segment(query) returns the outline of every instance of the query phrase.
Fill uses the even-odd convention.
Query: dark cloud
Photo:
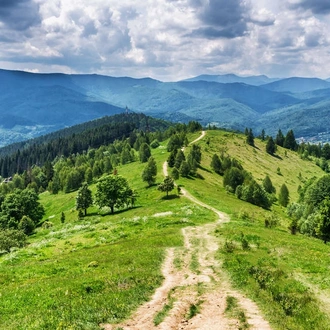
[[[330,13],[330,1],[328,0],[302,0],[298,3],[292,4],[289,6],[293,9],[295,9],[300,8],[306,10],[310,10],[315,14],[325,15]]]
[[[0,20],[4,25],[10,29],[16,30],[20,31],[25,30],[34,25],[40,23],[39,10],[39,6],[31,0],[0,0]]]
[[[247,31],[247,22],[250,9],[246,3],[240,0],[211,0],[204,2],[200,0],[191,0],[190,4],[196,11],[197,16],[203,25],[204,26],[192,32],[191,36],[202,36],[208,38],[235,38],[244,35]]]
[[[188,36],[196,37],[200,37],[209,39],[226,38],[230,39],[238,37],[243,35],[245,31],[245,24],[242,23],[242,25],[238,24],[230,26],[224,28],[208,27],[196,29],[189,34]]]

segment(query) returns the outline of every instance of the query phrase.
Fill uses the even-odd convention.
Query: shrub
[[[24,233],[24,234],[28,235],[32,234],[35,228],[35,225],[33,221],[28,217],[27,216],[23,216],[21,220],[18,225],[18,229],[23,231]]]
[[[26,243],[26,236],[23,231],[19,230],[6,229],[8,230],[4,230],[0,231],[0,251],[3,251],[10,252],[11,248],[17,247],[19,248],[23,247]]]

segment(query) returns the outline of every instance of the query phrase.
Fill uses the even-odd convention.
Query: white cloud
[[[272,1],[266,0],[147,0],[139,2],[131,0],[88,0],[21,0],[14,2],[7,0],[0,3],[0,54],[2,68],[37,70],[41,72],[58,71],[72,73],[98,73],[121,76],[126,75],[138,77],[149,76],[163,80],[175,80],[202,73],[217,74],[232,72],[238,74],[267,74],[273,76],[288,76],[293,75],[330,77],[330,64],[328,64],[329,42],[328,32],[330,24],[325,17],[329,7],[327,1],[287,0]],[[15,22],[24,11],[28,14],[22,25]],[[5,15],[10,8],[11,16]]]

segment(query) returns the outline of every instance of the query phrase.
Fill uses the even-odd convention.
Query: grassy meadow
[[[139,195],[135,209],[123,210],[111,215],[107,211],[92,207],[88,209],[88,216],[79,221],[75,205],[76,193],[51,195],[47,192],[40,195],[41,202],[46,208],[45,218],[54,224],[49,228],[40,228],[29,239],[29,246],[0,256],[0,329],[99,329],[99,323],[116,323],[128,318],[137,306],[148,300],[163,280],[160,270],[166,248],[182,246],[181,227],[199,225],[216,220],[216,215],[182,197],[177,197],[175,189],[168,200],[155,186],[148,188],[140,177],[145,164],[135,162],[118,168],[118,174],[125,176]],[[210,165],[212,154],[224,152],[238,159],[246,170],[252,173],[259,184],[268,173],[278,192],[283,182],[289,187],[291,202],[298,198],[297,187],[310,177],[323,175],[323,171],[310,161],[301,160],[297,154],[279,148],[276,158],[265,153],[265,143],[256,139],[256,147],[247,146],[243,135],[219,131],[208,131],[204,139],[197,142],[202,148],[202,162],[197,178],[180,178],[177,182],[202,201],[230,215],[231,221],[218,227],[214,234],[218,238],[220,247],[218,256],[234,285],[257,302],[274,329],[330,329],[330,323],[326,315],[330,308],[324,303],[330,296],[330,281],[327,275],[329,262],[329,247],[318,240],[299,235],[292,236],[289,232],[285,209],[276,204],[268,211],[239,200],[232,194],[226,192],[222,183],[222,177],[212,172]],[[168,157],[166,142],[152,152],[158,164],[158,183],[162,181],[162,164]],[[272,216],[279,220],[277,227],[271,229],[264,226],[264,219]],[[61,223],[60,218],[63,211],[65,215],[65,223]],[[188,137],[191,142],[199,134],[195,134]],[[95,192],[95,184],[90,187]],[[187,146],[185,153],[190,152]]]

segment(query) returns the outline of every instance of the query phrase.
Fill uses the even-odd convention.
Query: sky
[[[145,0],[141,1],[133,0],[0,0],[0,68],[35,72],[92,73],[115,76],[148,77],[165,81],[174,81],[204,74],[225,74],[232,73],[243,76],[264,74],[270,77],[287,77],[292,76],[330,78],[330,0]]]

